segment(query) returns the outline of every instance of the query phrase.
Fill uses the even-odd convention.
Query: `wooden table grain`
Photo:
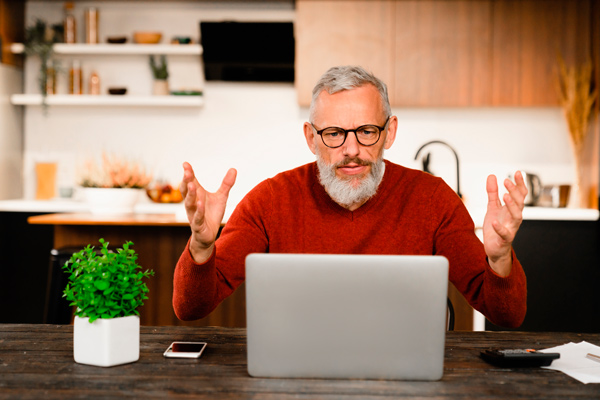
[[[252,378],[247,373],[246,350],[246,330],[242,328],[172,326],[166,327],[141,326],[140,359],[136,363],[106,368],[78,364],[73,361],[72,326],[60,325],[0,324],[0,398],[36,399],[95,398],[252,399],[372,399],[397,398],[461,399],[470,398],[507,399],[530,398],[559,399],[599,399],[600,385],[591,384],[585,385],[557,371],[535,368],[519,369],[499,368],[489,365],[479,358],[480,351],[491,347],[543,349],[570,342],[586,341],[600,345],[600,334],[500,332],[447,332],[444,372],[442,380],[431,382],[371,380],[307,379],[270,379]],[[200,360],[178,359],[165,359],[162,354],[173,340],[190,341],[208,341],[208,346]]]

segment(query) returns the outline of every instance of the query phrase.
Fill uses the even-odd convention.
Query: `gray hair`
[[[337,66],[331,68],[323,74],[313,89],[311,102],[309,110],[310,123],[314,122],[315,106],[316,101],[321,92],[325,90],[330,94],[334,94],[341,91],[353,89],[368,84],[373,85],[378,91],[381,97],[386,118],[392,115],[388,95],[387,87],[385,83],[363,68],[359,66]]]

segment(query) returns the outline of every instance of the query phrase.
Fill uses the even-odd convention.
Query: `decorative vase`
[[[92,214],[115,215],[130,214],[134,212],[134,208],[144,190],[131,188],[84,188],[84,196],[88,204]]]
[[[74,317],[74,359],[76,363],[105,367],[135,362],[139,359],[140,331],[140,321],[138,315],[109,319],[98,319],[91,323],[88,318]]]
[[[154,80],[153,85],[153,95],[169,95],[169,88],[168,81],[166,80]]]

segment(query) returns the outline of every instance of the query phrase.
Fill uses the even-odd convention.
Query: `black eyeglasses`
[[[344,144],[349,132],[354,132],[358,143],[364,146],[373,146],[378,142],[382,132],[386,127],[391,117],[388,117],[383,127],[372,125],[363,125],[355,129],[351,129],[347,130],[339,127],[328,127],[318,131],[311,122],[311,125],[317,134],[321,136],[323,143],[330,148],[338,148]]]

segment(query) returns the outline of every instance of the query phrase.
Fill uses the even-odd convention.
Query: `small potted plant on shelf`
[[[157,63],[155,57],[151,54],[149,58],[150,65],[154,79],[153,86],[153,95],[169,95],[168,76],[169,76],[168,69],[167,60],[165,55],[160,55],[160,64]]]
[[[59,43],[63,41],[63,24],[49,25],[43,20],[37,19],[34,24],[25,29],[24,51],[27,56],[34,55],[40,57],[40,67],[38,81],[39,87],[42,97],[42,104],[46,108],[46,96],[49,94],[55,94],[56,78],[56,65],[52,62],[54,44]]]
[[[138,309],[147,297],[148,289],[143,279],[155,274],[152,270],[141,271],[141,267],[137,263],[137,255],[131,247],[133,243],[127,242],[115,252],[111,252],[106,241],[100,239],[101,248],[97,250],[90,244],[73,255],[62,268],[69,274],[69,281],[64,291],[64,297],[75,307],[74,330],[74,358],[77,363],[106,367],[134,362],[139,359],[139,340],[140,325]]]
[[[90,207],[90,211],[94,214],[128,214],[133,213],[135,205],[147,186],[152,180],[152,175],[146,172],[144,168],[138,163],[103,153],[102,162],[99,166],[94,160],[88,160],[82,168],[82,174],[79,179],[79,184],[83,189],[83,194]]]

